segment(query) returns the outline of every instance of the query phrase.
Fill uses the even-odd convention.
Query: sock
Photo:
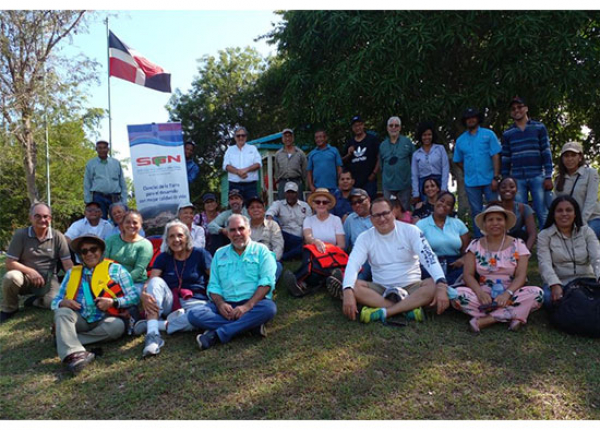
[[[372,313],[370,317],[371,321],[378,321],[385,322],[387,314],[387,312],[385,308],[379,308],[378,310]]]
[[[147,334],[152,334],[150,333],[159,334],[159,329],[158,320],[154,319],[147,321]]]
[[[165,320],[157,320],[158,324],[158,330],[161,331],[166,331],[167,323],[167,321]]]

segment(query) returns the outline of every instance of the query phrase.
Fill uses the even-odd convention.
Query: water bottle
[[[491,290],[491,296],[493,300],[494,300],[504,292],[504,287],[502,281],[499,279],[497,279],[493,286]]]

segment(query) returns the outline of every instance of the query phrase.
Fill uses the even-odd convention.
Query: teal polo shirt
[[[379,153],[382,171],[382,186],[383,190],[396,191],[404,190],[411,187],[411,159],[412,155],[415,150],[415,146],[406,136],[400,135],[395,145],[390,142],[389,137],[382,142],[379,149]]]
[[[434,252],[438,256],[460,256],[460,252],[462,244],[460,237],[469,231],[466,226],[460,219],[447,216],[443,230],[438,227],[435,223],[432,214],[416,223],[416,226],[422,231]]]

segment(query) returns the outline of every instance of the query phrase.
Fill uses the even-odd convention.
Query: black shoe
[[[285,287],[288,291],[293,287],[296,282],[296,279],[294,275],[290,270],[286,269],[284,269],[279,279],[278,285],[278,289],[279,288]]]
[[[200,349],[200,350],[204,350],[208,349],[217,344],[218,340],[218,337],[215,330],[208,330],[201,334],[196,337],[197,343]]]
[[[0,314],[0,323],[3,323],[7,321],[14,316],[17,312],[18,311],[8,312],[1,311]]]
[[[308,294],[309,292],[309,288],[307,284],[305,282],[301,281],[297,281],[288,285],[288,292],[294,297],[298,297],[296,298],[302,297]]]
[[[259,336],[263,338],[265,338],[267,337],[267,333],[265,324],[261,324],[260,326],[256,327],[253,328],[249,331],[251,335],[255,336]]]
[[[24,301],[24,306],[25,308],[29,308],[34,307],[34,303],[38,297],[34,295],[29,297]]]
[[[343,284],[342,286],[343,278],[342,273],[340,269],[334,269],[331,276],[326,279],[326,284],[327,290],[332,297],[340,299],[343,299]]]
[[[68,355],[62,362],[67,366],[67,370],[73,374],[78,374],[81,370],[95,359],[95,354],[87,351],[81,351],[83,352],[78,352]]]

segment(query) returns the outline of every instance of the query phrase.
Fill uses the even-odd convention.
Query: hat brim
[[[463,116],[462,121],[463,126],[466,126],[466,120],[470,118],[477,117],[480,125],[483,121],[483,118],[484,120],[483,114],[479,113],[475,115],[465,116],[467,117]]]
[[[487,235],[487,231],[485,229],[484,222],[485,216],[491,213],[500,213],[505,215],[506,219],[506,224],[505,228],[507,232],[515,226],[516,222],[516,216],[513,212],[505,210],[488,210],[482,212],[475,217],[475,223],[483,235]]]
[[[83,241],[89,242],[94,242],[98,244],[101,248],[103,253],[104,253],[106,246],[105,242],[100,237],[93,235],[84,235],[76,238],[72,240],[70,246],[73,251],[77,254],[80,254],[79,249]]]
[[[308,203],[312,208],[314,199],[321,196],[324,197],[328,198],[330,202],[328,209],[328,210],[332,210],[335,206],[337,202],[337,199],[330,192],[326,191],[316,191],[312,193],[311,193],[307,199]]]

